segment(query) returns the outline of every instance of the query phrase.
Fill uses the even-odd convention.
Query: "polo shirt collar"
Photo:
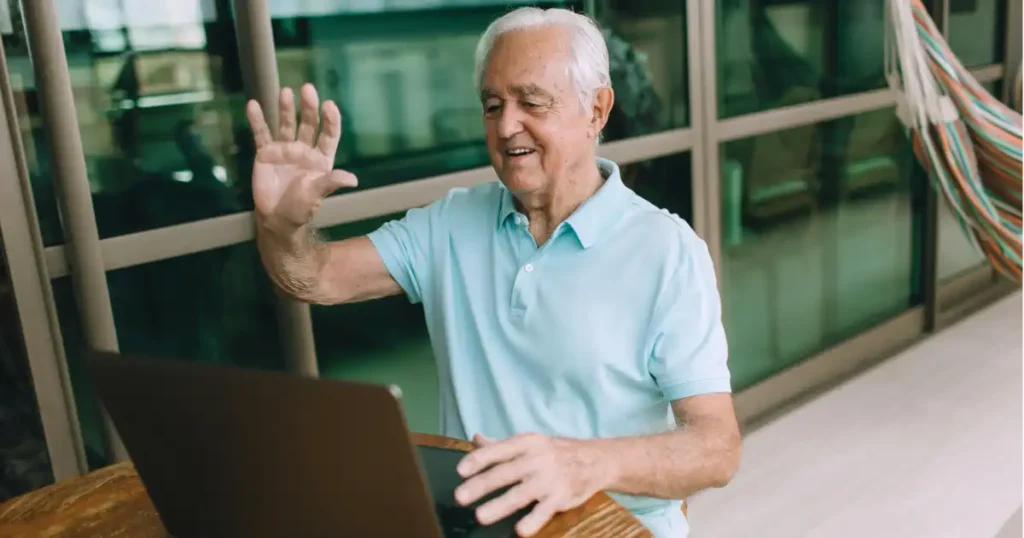
[[[622,183],[619,168],[615,162],[599,157],[597,163],[605,182],[597,192],[581,204],[565,222],[574,232],[583,248],[588,248],[597,241],[604,230],[615,221],[623,204],[629,200],[630,190]],[[498,226],[502,226],[516,211],[513,197],[510,191],[502,185],[502,194],[498,215]]]
[[[509,189],[499,182],[501,194],[501,199],[498,214],[497,227],[500,229],[516,211],[514,202],[514,198]]]

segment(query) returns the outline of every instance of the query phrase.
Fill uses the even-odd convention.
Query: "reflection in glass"
[[[899,312],[918,301],[918,249],[924,178],[913,157],[901,126],[890,108],[815,125],[809,125],[728,143],[723,148],[721,203],[723,299],[727,333],[738,336],[730,339],[731,367],[737,389],[742,389]]]
[[[613,87],[615,91],[615,106],[605,130],[605,140],[616,140],[689,125],[689,99],[688,95],[685,2],[636,2],[624,0],[604,0],[596,5],[596,19],[603,29],[609,50]]]
[[[403,295],[373,301],[329,307],[311,307],[320,369],[322,377],[398,385],[402,390],[405,409],[410,426],[415,431],[440,433],[438,380],[435,363],[421,305],[411,305]],[[692,213],[690,199],[690,154],[679,154],[620,167],[624,181],[654,204],[668,209],[689,220]],[[334,240],[366,234],[387,221],[402,216],[397,214],[371,220],[333,227],[324,231],[324,237]]]
[[[490,22],[507,11],[506,2],[465,2],[458,6],[403,3],[365,12],[352,10],[314,16],[286,16],[274,21],[281,84],[296,87],[306,81],[315,82],[323,97],[336,100],[342,109],[344,133],[336,164],[359,174],[364,189],[488,165],[479,100],[472,81],[473,57],[477,39]],[[687,125],[688,118],[684,21],[681,2],[665,7],[638,7],[615,1],[595,6],[609,46],[616,105],[604,134],[609,141]],[[582,11],[583,1],[541,2],[540,7],[562,7]]]
[[[284,368],[274,308],[274,290],[262,266],[254,243],[250,242],[107,272],[107,278],[121,352],[213,363],[226,363],[265,369],[279,370]]]
[[[968,67],[978,67],[1003,62],[1007,7],[1005,0],[949,0],[949,12],[948,41],[950,47],[962,64]]]
[[[108,237],[206,218],[252,208],[248,180],[254,152],[244,117],[239,58],[228,0],[162,3],[133,0],[126,2],[91,2],[83,12],[62,10],[65,43],[100,235]],[[480,108],[472,78],[475,43],[488,24],[508,10],[510,2],[478,2],[457,3],[389,2],[323,10],[291,2],[272,2],[273,26],[281,83],[295,88],[306,81],[316,83],[323,97],[336,100],[342,109],[345,134],[335,163],[358,174],[364,189],[487,165]],[[598,6],[610,46],[617,105],[604,136],[613,140],[686,125],[688,120],[684,19],[681,3],[640,9],[615,0]],[[63,241],[35,83],[18,10],[3,35],[45,243],[49,246]],[[583,10],[583,1],[552,1],[539,5]]]
[[[629,164],[620,165],[620,172],[624,183],[631,188],[639,195],[655,205],[674,213],[692,225],[692,173],[690,152],[686,152]]]
[[[719,107],[720,117],[729,117],[884,87],[884,0],[829,1],[823,0],[717,0],[716,19]]]
[[[243,97],[232,21],[225,15],[215,19],[214,12],[226,8],[227,1],[202,2],[198,0],[163,2],[133,0],[126,2],[88,2],[81,11],[62,4],[60,12],[73,94],[100,235],[110,237],[235,212],[252,204],[238,186],[248,182],[247,163],[238,163],[252,156],[237,153],[236,139],[249,137],[242,113]],[[45,140],[45,129],[64,127],[42,125],[38,91],[17,1],[12,3],[12,23],[2,35],[35,198],[46,245],[63,243],[52,177],[52,163]]]
[[[498,2],[434,3],[401,2],[368,4],[365,9],[291,15],[282,7],[282,17],[274,20],[275,40],[282,84],[294,87],[308,81],[315,83],[322,97],[336,100],[342,111],[344,133],[335,164],[358,174],[361,190],[486,165],[490,162],[485,149],[481,106],[472,80],[476,42],[491,21],[507,12],[509,6]],[[539,3],[540,7],[564,7],[582,11],[582,1]]]

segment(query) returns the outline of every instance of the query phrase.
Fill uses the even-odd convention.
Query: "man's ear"
[[[595,137],[602,131],[608,120],[609,116],[614,104],[614,91],[609,87],[603,87],[596,90],[591,109],[591,122],[592,136]]]

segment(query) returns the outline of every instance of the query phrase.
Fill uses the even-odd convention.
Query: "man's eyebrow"
[[[512,92],[522,97],[541,97],[550,98],[551,94],[534,84],[528,84],[521,86],[516,86],[512,88]]]
[[[552,98],[551,94],[534,84],[528,84],[524,85],[511,87],[511,92],[520,97],[533,97]],[[485,101],[491,98],[500,98],[496,91],[485,89],[480,92],[480,100]]]
[[[493,90],[485,89],[480,91],[480,101],[482,102],[487,100],[491,98],[497,98],[498,96]]]

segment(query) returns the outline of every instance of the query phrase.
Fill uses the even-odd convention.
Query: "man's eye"
[[[524,101],[523,106],[528,109],[534,109],[539,108],[542,106],[538,103],[532,102],[525,102]]]
[[[500,110],[500,105],[496,104],[488,104],[484,106],[484,109],[485,113],[494,113]]]

